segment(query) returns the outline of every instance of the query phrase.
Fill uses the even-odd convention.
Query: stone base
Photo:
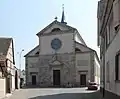
[[[120,99],[120,96],[117,95],[113,93],[103,89],[103,88],[100,87],[100,91],[103,97],[103,99]]]
[[[71,88],[75,87],[73,88],[78,87],[86,87],[87,85],[86,83],[86,86],[80,86],[80,82],[76,82],[74,83],[68,83],[70,84],[66,83],[62,83],[60,84],[62,85],[58,86],[53,85],[53,83],[48,84],[42,83],[37,83],[37,85],[34,85],[34,86],[44,88],[56,88],[57,87],[62,88],[66,88],[71,87]],[[32,83],[30,82],[25,84],[27,85],[26,86],[30,87],[33,86]]]

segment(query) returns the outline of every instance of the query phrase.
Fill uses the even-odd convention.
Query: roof
[[[12,40],[12,38],[0,38],[0,53],[1,53],[6,56],[8,51],[8,49]]]
[[[10,38],[1,37],[0,40],[0,54],[5,56],[6,58],[8,50],[11,43],[12,41],[12,45],[13,59],[13,64],[15,64],[14,53],[14,49],[13,40],[14,39]]]
[[[38,45],[30,51],[25,55],[23,56],[26,57],[33,51],[40,46]]]
[[[39,35],[45,31],[49,28],[54,24],[58,24],[62,26],[67,27],[67,28],[76,30],[77,29],[66,24],[60,22],[56,20],[51,23],[46,27],[36,34],[37,35]]]

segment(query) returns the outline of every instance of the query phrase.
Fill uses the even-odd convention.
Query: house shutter
[[[114,25],[115,30],[116,30],[120,23],[120,0],[115,0],[113,4],[113,13]]]

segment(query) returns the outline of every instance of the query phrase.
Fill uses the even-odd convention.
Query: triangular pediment
[[[72,27],[67,25],[67,24],[62,23],[57,21],[56,19],[55,21],[54,21],[43,29],[39,32],[37,33],[38,37],[40,35],[48,34],[52,33],[52,30],[54,29],[58,29],[61,30],[56,32],[68,31],[72,30],[71,31],[76,29]]]
[[[60,61],[56,60],[53,61],[48,64],[53,65],[62,65],[62,63]]]

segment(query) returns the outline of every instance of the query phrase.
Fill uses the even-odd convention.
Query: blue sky
[[[22,68],[24,68],[24,58],[23,56],[29,51],[37,45],[38,45],[38,38],[36,35],[39,31],[53,21],[55,20],[53,19],[57,16],[59,21],[61,20],[62,8],[62,4],[64,4],[65,10],[65,17],[68,24],[78,29],[78,30],[88,46],[96,50],[98,53],[99,55],[99,50],[97,46],[97,0],[0,0],[0,36],[8,37],[12,37],[14,40],[15,52],[16,62],[16,66],[19,67],[19,54],[16,53],[19,52],[23,49],[25,50],[22,54],[22,60],[21,58],[22,64]]]

